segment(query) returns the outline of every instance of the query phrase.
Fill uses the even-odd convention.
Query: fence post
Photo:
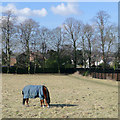
[[[114,79],[114,73],[112,71],[112,79]]]
[[[119,81],[119,73],[117,71],[117,81]]]
[[[99,79],[103,79],[102,76],[102,71],[101,73],[101,78]]]
[[[104,72],[104,79],[106,79],[106,72]]]

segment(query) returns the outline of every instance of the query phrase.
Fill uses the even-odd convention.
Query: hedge
[[[10,69],[9,73],[23,74],[27,74],[28,72],[27,68],[18,68],[15,66],[11,66]],[[43,68],[45,69],[41,68],[36,68],[35,73],[58,73],[58,68]],[[60,73],[71,74],[75,72],[76,70],[73,68],[60,68]],[[7,67],[5,66],[6,67],[2,67],[2,73],[7,73]],[[34,74],[34,67],[31,67],[30,70],[30,74]]]

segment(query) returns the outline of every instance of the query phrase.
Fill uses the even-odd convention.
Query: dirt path
[[[3,96],[2,105],[2,117],[5,118],[68,118],[117,118],[118,116],[118,82],[110,80],[101,80],[83,77],[79,75],[73,74],[75,75],[62,75],[52,74],[26,75],[12,75],[3,74],[2,77],[2,93],[3,91],[2,98]],[[48,108],[41,108],[40,105],[39,98],[34,99],[30,99],[30,104],[29,102],[30,107],[23,106],[22,103],[22,96],[21,92],[24,86],[29,84],[31,84],[38,85],[43,84],[48,87],[49,91],[50,91],[51,101],[51,106],[48,110]]]

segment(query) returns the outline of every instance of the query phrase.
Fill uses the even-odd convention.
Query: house
[[[16,57],[17,56],[13,55],[11,56],[10,57],[10,66],[14,66],[17,62]],[[3,66],[7,66],[7,59],[5,55],[2,55],[2,59],[1,57],[0,62],[2,65]]]
[[[46,59],[39,51],[38,51],[36,52],[30,52],[30,62],[34,62],[37,57],[40,61],[42,61]]]
[[[41,62],[42,62],[46,59],[39,51],[35,52],[30,51],[30,58],[29,58],[31,63],[36,61],[39,66],[40,66]],[[17,61],[20,66],[25,66],[26,62],[28,61],[27,56],[27,54],[25,52],[17,56]]]
[[[95,66],[98,66],[103,63],[103,59],[100,59],[95,61]]]
[[[104,57],[101,57],[97,55],[98,56],[95,55],[91,57],[91,66],[96,65],[94,66],[98,66],[103,63],[104,63],[103,58]],[[112,54],[108,54],[110,55],[107,57],[106,63],[111,66],[113,66],[115,58],[116,57]],[[86,67],[89,68],[89,59],[87,59],[86,62]],[[102,55],[101,54],[101,56],[102,56]]]
[[[13,66],[17,63],[16,56],[11,56],[10,59],[10,66]]]
[[[96,65],[94,66],[98,66],[103,63],[103,61],[102,57],[95,60],[96,59],[93,59],[91,61],[91,66]],[[86,68],[89,68],[89,59],[87,59],[86,62]]]

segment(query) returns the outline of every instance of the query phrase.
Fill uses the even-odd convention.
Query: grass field
[[[4,74],[2,76],[2,118],[117,118],[118,116],[118,82],[110,80],[105,80],[95,79],[87,77],[84,77],[77,74],[69,75],[47,74],[26,75]],[[41,108],[40,106],[40,102],[39,98],[34,99],[30,99],[29,103],[29,107],[23,106],[22,104],[22,100],[23,96],[22,96],[21,92],[24,86],[29,84],[38,85],[44,85],[48,87],[50,94],[51,100],[51,104],[50,108]]]

